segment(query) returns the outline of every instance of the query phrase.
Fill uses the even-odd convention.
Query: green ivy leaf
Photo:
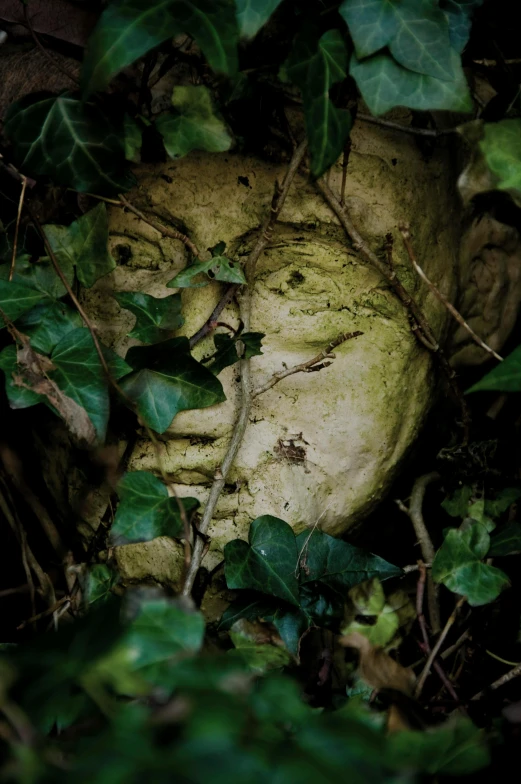
[[[233,74],[237,69],[237,48],[238,32],[233,3],[229,0],[115,0],[104,10],[88,42],[83,68],[82,81],[85,95],[103,90],[108,84],[112,76],[166,40],[182,33],[190,34],[202,49],[212,69],[225,74]]]
[[[452,62],[455,78],[451,81],[444,81],[408,70],[396,63],[392,57],[386,54],[378,54],[361,61],[353,54],[350,65],[350,74],[355,80],[366,103],[374,115],[380,115],[397,106],[403,106],[419,110],[448,110],[460,112],[472,112],[472,101],[459,56],[455,51],[451,50]]]
[[[241,37],[248,38],[253,38],[270,17],[280,4],[282,0],[235,0],[237,18]]]
[[[191,612],[173,600],[165,598],[143,600],[136,618],[132,621],[120,645],[132,652],[132,670],[147,680],[159,686],[167,685],[169,671],[180,659],[198,652],[202,646],[205,628],[204,618],[199,611]]]
[[[261,343],[266,334],[258,332],[249,332],[233,338],[225,334],[214,334],[214,342],[216,351],[208,368],[215,375],[219,375],[223,369],[234,364],[240,359],[237,350],[237,341],[241,340],[244,346],[244,352],[243,357],[248,359],[254,356],[262,355]]]
[[[489,764],[490,757],[485,740],[484,731],[477,728],[468,718],[457,716],[442,725],[423,732],[407,730],[389,734],[387,738],[386,761],[391,768],[400,771],[422,772],[447,776],[463,776],[477,771]]]
[[[299,606],[298,583],[296,573],[298,552],[295,537],[292,529],[287,523],[273,516],[267,515],[258,518],[252,522],[249,533],[249,544],[239,539],[228,542],[224,549],[226,582],[230,589],[249,589],[276,596],[293,605]]]
[[[484,526],[477,522],[460,529],[450,529],[435,557],[432,567],[432,577],[437,582],[442,583],[453,592],[467,597],[470,606],[478,606],[492,602],[509,583],[508,577],[500,570],[481,561],[489,553],[490,537]]]
[[[402,569],[389,563],[380,557],[339,539],[332,537],[316,528],[312,533],[304,531],[296,537],[297,546],[299,554],[300,578],[302,583],[320,582],[343,594],[349,589],[358,584],[374,577],[383,580],[404,574]]]
[[[517,487],[508,487],[499,491],[495,499],[485,499],[485,513],[493,518],[498,518],[502,514],[516,501],[521,498],[521,488]]]
[[[75,266],[77,275],[81,284],[90,288],[99,278],[111,272],[116,266],[115,262],[108,250],[108,221],[105,203],[100,203],[67,227],[56,225],[49,225],[45,227],[47,238],[52,249],[61,265],[65,263],[70,267]]]
[[[286,649],[270,644],[259,643],[243,632],[236,631],[229,634],[234,645],[234,649],[228,652],[228,656],[238,660],[246,665],[249,670],[258,674],[263,674],[274,669],[280,669],[287,665],[291,662],[291,657]]]
[[[450,497],[445,498],[441,505],[444,510],[452,517],[459,517],[464,518],[467,516],[468,510],[473,494],[473,490],[471,486],[467,485],[463,485],[461,488],[457,488]]]
[[[29,337],[31,346],[36,351],[43,354],[50,354],[59,341],[71,331],[83,326],[82,318],[77,311],[66,304],[59,301],[41,303],[20,318],[16,323],[21,332]]]
[[[247,283],[241,266],[225,257],[226,256],[213,256],[209,261],[203,262],[197,262],[187,267],[168,283],[167,287],[173,288],[196,287],[201,287],[207,285],[210,280],[214,280],[242,285]],[[203,278],[203,282],[194,282],[194,279],[201,275],[207,275],[206,279]]]
[[[155,343],[170,337],[170,333],[176,330],[183,324],[184,320],[181,314],[181,297],[179,293],[162,298],[158,298],[139,292],[118,292],[113,294],[120,306],[131,311],[137,317],[135,325],[129,336],[146,343]]]
[[[501,528],[491,537],[490,546],[488,553],[488,557],[505,556],[513,554],[517,554],[521,552],[521,523],[512,522],[505,525]]]
[[[117,489],[120,500],[111,530],[111,539],[114,545],[119,545],[134,542],[146,542],[161,536],[176,537],[183,529],[183,525],[178,500],[174,497],[169,496],[167,488],[162,481],[152,474],[144,471],[126,473],[118,484]],[[188,516],[198,507],[199,502],[193,498],[179,499]]]
[[[430,0],[344,0],[339,10],[349,27],[355,46],[357,57],[362,59],[387,46],[396,61],[406,69],[439,79],[451,81],[454,76],[447,18],[437,5]]]
[[[306,611],[280,599],[271,598],[250,590],[242,592],[229,606],[225,611],[221,619],[219,627],[222,630],[229,630],[239,619],[255,620],[260,619],[274,625],[289,652],[294,656],[298,656],[299,646],[301,637],[313,624],[312,618]]]
[[[513,351],[499,364],[479,381],[467,390],[467,394],[478,391],[495,391],[516,392],[521,391],[521,344]]]
[[[57,369],[49,375],[62,391],[85,409],[94,426],[100,442],[104,442],[109,413],[109,396],[108,383],[90,332],[87,328],[78,328],[68,332],[56,346],[51,355],[51,360]],[[129,372],[131,368],[110,349],[102,347],[111,374],[117,379]]]
[[[139,163],[141,160],[142,135],[142,130],[139,124],[129,114],[125,113],[123,121],[123,130],[124,134],[123,138],[123,142],[126,160],[135,163]]]
[[[39,291],[22,283],[18,283],[14,281],[0,280],[0,309],[11,321],[15,321],[23,314],[29,311],[43,299],[44,295]],[[5,322],[0,314],[0,328],[5,326]]]
[[[483,4],[483,0],[441,0],[440,5],[447,18],[449,29],[449,34],[451,45],[458,53],[462,53],[468,41],[472,25],[472,21],[474,10]]]
[[[41,293],[48,300],[56,301],[66,294],[66,289],[54,269],[50,260],[46,258],[32,261],[28,255],[17,256],[12,282],[21,284]],[[74,278],[73,268],[68,259],[64,259],[62,270],[70,285]],[[10,265],[5,264],[0,266],[0,280],[8,281]]]
[[[85,598],[88,604],[92,604],[100,601],[104,601],[111,596],[112,589],[117,583],[120,575],[106,564],[95,564],[88,569],[85,591]]]
[[[480,147],[489,168],[498,178],[498,189],[515,189],[521,192],[521,119],[507,119],[496,123],[485,123],[484,128],[484,137],[480,142]]]
[[[195,149],[211,152],[223,152],[229,149],[232,143],[232,138],[229,133],[224,122],[216,112],[212,104],[211,92],[205,85],[176,86],[173,93],[172,104],[175,110],[175,114],[164,114],[157,119],[156,127],[162,136],[166,151],[172,159],[183,157]]]
[[[150,347],[133,347],[127,352],[126,361],[136,370],[122,380],[121,386],[127,395],[136,402],[139,413],[148,426],[161,433],[166,430],[177,413],[182,410],[207,407],[225,401],[225,396],[221,384],[215,376],[189,354],[189,340],[184,337],[170,339]]]
[[[29,96],[10,106],[5,117],[4,132],[12,142],[16,162],[20,169],[30,176],[49,176],[56,183],[73,188],[78,191],[110,196],[128,190],[135,179],[125,171],[125,156],[120,134],[97,106],[76,99],[67,94],[49,97],[37,96]]]
[[[350,112],[344,109],[337,109],[329,97],[329,91],[333,84],[346,79],[347,60],[348,52],[340,30],[329,30],[317,39],[316,29],[306,26],[296,37],[292,50],[285,66],[287,75],[301,90],[304,102],[305,121],[311,159],[311,172],[314,177],[319,177],[337,160],[343,149],[352,125],[352,118]]]

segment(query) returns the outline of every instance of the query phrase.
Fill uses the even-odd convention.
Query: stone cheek
[[[298,531],[316,524],[331,534],[340,534],[361,518],[378,502],[392,481],[403,456],[416,437],[432,398],[431,359],[411,335],[405,312],[378,274],[354,255],[339,226],[309,184],[298,178],[269,248],[260,261],[252,301],[252,330],[266,332],[262,356],[252,359],[253,387],[262,385],[277,371],[312,358],[341,333],[359,330],[364,334],[337,347],[332,365],[319,371],[290,376],[254,400],[249,426],[211,527],[211,546],[203,564],[211,569],[221,560],[224,543],[236,537],[246,538],[250,521],[261,514],[279,515]],[[285,170],[238,156],[194,156],[166,167],[175,184],[170,186],[170,203],[164,197],[165,183],[153,172],[143,172],[140,194],[130,196],[141,209],[143,196],[164,219],[175,216],[202,250],[224,239],[237,258],[245,258],[271,197],[274,179]],[[417,224],[418,256],[427,235],[438,239],[422,261],[426,270],[451,297],[454,287],[454,238],[435,203],[431,212],[424,161],[412,160],[408,172],[411,179],[414,167],[421,172],[414,190],[402,179],[389,185],[391,168],[372,152],[360,153],[348,185],[356,214],[373,250],[380,250],[386,231],[394,232],[397,273],[411,278],[395,226],[405,218]],[[221,373],[228,401],[207,409],[179,413],[160,443],[163,464],[179,494],[197,496],[204,502],[215,471],[225,454],[239,402],[236,367]],[[135,218],[116,210],[112,215],[113,245],[129,245],[133,261],[130,266],[127,249],[112,279],[117,290],[141,290],[159,297],[173,292],[164,286],[185,263],[182,244],[163,239]],[[133,320],[107,297],[111,282],[106,279],[85,295],[85,302],[106,340],[122,354],[132,342],[126,337]],[[191,334],[206,320],[219,296],[219,288],[213,284],[205,288],[182,292],[186,322],[179,334]],[[132,545],[132,557],[117,556],[125,577],[143,578],[138,547],[150,577],[172,583],[173,575],[165,573],[164,558],[151,558],[152,545]],[[157,452],[145,438],[136,444],[129,469],[158,471]],[[440,335],[447,326],[446,313],[422,290],[416,293]],[[362,162],[383,184],[365,193]],[[194,353],[197,357],[212,352],[212,338],[202,341]],[[236,326],[238,315],[233,305],[220,318]],[[414,212],[422,198],[425,202],[421,222]],[[241,186],[238,175],[247,175],[252,189]],[[332,181],[337,189],[341,170],[332,172]],[[441,190],[439,168],[435,191]],[[392,158],[397,151],[391,146],[388,153]]]

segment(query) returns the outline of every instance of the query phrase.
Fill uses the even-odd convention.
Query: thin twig
[[[0,590],[0,599],[9,596],[16,594],[26,593],[30,591],[30,587],[29,583],[17,587]]]
[[[58,600],[54,605],[24,621],[17,627],[17,630],[21,630],[30,623],[35,622],[53,613],[65,604],[68,603],[70,606],[70,597],[66,596]]]
[[[342,169],[342,177],[340,195],[340,204],[343,206],[345,203],[345,192],[347,176],[347,170],[349,162],[350,155],[352,147],[352,142],[350,136],[345,145],[343,154]]]
[[[492,59],[474,59],[472,62],[475,64],[482,65],[486,67],[495,67],[502,64],[512,65],[516,65],[521,64],[521,58],[512,58],[503,60],[502,63],[496,60]]]
[[[270,389],[283,379],[293,374],[301,372],[309,372],[316,369],[315,365],[325,359],[334,359],[334,355],[331,355],[331,351],[342,343],[351,339],[355,338],[364,334],[361,330],[350,333],[344,333],[336,338],[321,352],[313,358],[305,362],[275,373],[271,377],[269,381],[253,390],[252,394],[252,398],[254,398]],[[320,369],[328,366],[332,363],[324,363]]]
[[[503,361],[503,358],[482,340],[474,331],[457,310],[443,295],[433,282],[432,283],[418,263],[409,240],[409,234],[407,226],[400,226],[399,228],[402,234],[403,240],[411,262],[415,270],[419,276],[453,317],[470,335],[475,343],[486,351],[499,361]]]
[[[463,632],[455,643],[447,648],[440,654],[440,658],[444,660],[448,658],[460,648],[463,644],[470,636],[470,632],[468,629]]]
[[[418,567],[420,574],[417,585],[416,600],[416,608],[417,616],[426,652],[430,651],[430,643],[427,631],[424,613],[423,612],[423,608],[424,594],[427,574],[425,564],[420,560],[418,563]]]
[[[435,551],[423,517],[423,503],[427,487],[432,483],[440,479],[440,474],[433,472],[420,477],[415,481],[411,495],[409,508],[402,504],[400,506],[401,510],[408,514],[413,526],[417,540],[421,550],[424,562],[433,563]],[[440,628],[440,618],[437,597],[437,590],[430,571],[427,577],[428,610],[431,629],[434,634],[438,633]]]
[[[518,665],[506,673],[491,684],[485,689],[479,692],[472,697],[471,701],[482,699],[486,695],[488,691],[497,689],[509,682],[511,680],[521,675],[521,664]]]
[[[364,122],[410,134],[434,138],[438,138],[441,136],[452,134],[457,132],[457,128],[445,129],[441,130],[435,129],[418,128],[411,126],[405,126],[395,122],[386,120],[358,112],[356,118]]]
[[[127,200],[122,194],[118,194],[118,197],[122,205],[133,213],[139,218],[164,236],[180,241],[191,251],[192,255],[196,258],[200,256],[197,246],[184,234],[174,229],[172,229],[148,217]]]
[[[432,346],[435,353],[439,348],[438,342],[423,313],[415,301],[403,286],[394,269],[390,269],[387,264],[380,260],[362,237],[354,225],[346,206],[342,206],[336,196],[323,179],[316,180],[316,186],[340,221],[346,233],[352,241],[354,250],[359,251],[364,258],[388,281],[406,309],[409,311],[421,330],[424,336]]]
[[[359,251],[364,258],[380,272],[383,277],[387,280],[415,323],[412,327],[413,332],[419,341],[435,355],[462,410],[463,444],[468,442],[470,427],[470,417],[468,405],[456,380],[456,375],[440,346],[425,316],[413,298],[404,287],[397,275],[396,270],[383,262],[374,254],[355,227],[348,211],[339,201],[324,179],[318,179],[315,185],[340,221],[345,231],[352,241],[354,250]]]
[[[456,604],[454,609],[446,623],[437,641],[430,654],[422,672],[418,680],[415,690],[415,698],[419,698],[426,680],[430,672],[433,663],[437,656],[440,649],[457,617],[457,614],[460,608],[466,601],[466,597],[461,597]]]
[[[22,174],[22,184],[18,207],[13,246],[10,270],[9,275],[9,282],[11,282],[15,271],[15,267],[17,250],[19,231],[20,222],[24,200],[27,183],[27,178]]]
[[[462,415],[463,437],[463,443],[467,444],[469,439],[470,431],[470,424],[471,420],[469,407],[461,389],[456,379],[456,373],[439,345],[438,345],[435,353],[441,368],[445,376],[460,407]],[[402,224],[398,227],[402,235],[403,242],[412,265],[416,262],[415,256],[410,239],[410,231],[407,224]]]
[[[248,423],[252,400],[251,389],[250,359],[241,358],[239,365],[241,384],[241,404],[238,417],[234,426],[231,439],[224,460],[216,472],[198,529],[199,534],[195,540],[190,564],[182,590],[183,595],[190,596],[204,552],[206,535],[229,472],[243,439]],[[302,142],[297,148],[290,162],[281,187],[276,186],[269,214],[262,226],[261,233],[245,265],[247,287],[241,300],[241,316],[246,332],[250,327],[251,303],[249,288],[253,285],[255,271],[257,262],[270,240],[277,220],[299,166],[304,156],[307,146],[306,142]]]
[[[190,337],[189,342],[191,349],[202,339],[214,329],[217,323],[218,318],[227,305],[232,301],[236,293],[239,288],[239,284],[230,284],[225,290],[210,316],[200,329]]]
[[[70,73],[68,69],[66,68],[53,57],[50,54],[40,41],[33,28],[28,15],[28,7],[24,4],[24,11],[25,25],[29,31],[37,47],[48,61],[58,70],[70,79],[74,84],[78,86],[80,85],[80,81],[77,77]]]

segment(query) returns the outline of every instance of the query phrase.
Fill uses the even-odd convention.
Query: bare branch
[[[450,629],[456,620],[457,614],[462,605],[466,602],[466,597],[461,597],[456,604],[454,609],[446,623],[435,645],[430,654],[422,672],[418,680],[415,690],[415,697],[418,698],[421,694],[424,685],[434,661],[442,645],[445,640]]]
[[[407,225],[403,224],[398,227],[402,235],[404,244],[410,259],[412,265],[419,276],[453,317],[471,336],[475,343],[486,351],[499,361],[503,361],[503,358],[482,340],[474,331],[464,319],[454,306],[444,297],[435,284],[431,282],[416,260],[415,255],[410,242],[410,233]]]
[[[252,393],[252,398],[256,397],[270,389],[283,379],[293,374],[300,372],[308,372],[326,367],[332,363],[325,363],[320,367],[314,367],[324,359],[334,359],[334,355],[330,353],[335,347],[348,340],[355,338],[364,334],[361,330],[350,333],[343,333],[335,339],[320,353],[311,359],[305,362],[291,367],[273,374],[270,380],[263,385],[256,388]]]

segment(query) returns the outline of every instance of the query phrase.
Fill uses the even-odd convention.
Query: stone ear
[[[459,259],[459,282],[457,307],[460,313],[477,335],[493,349],[499,353],[517,321],[521,302],[521,209],[506,192],[492,191],[474,196],[470,203],[461,241]],[[486,360],[490,355],[473,342],[468,331],[456,324],[449,341],[449,352],[454,365],[476,365]]]

